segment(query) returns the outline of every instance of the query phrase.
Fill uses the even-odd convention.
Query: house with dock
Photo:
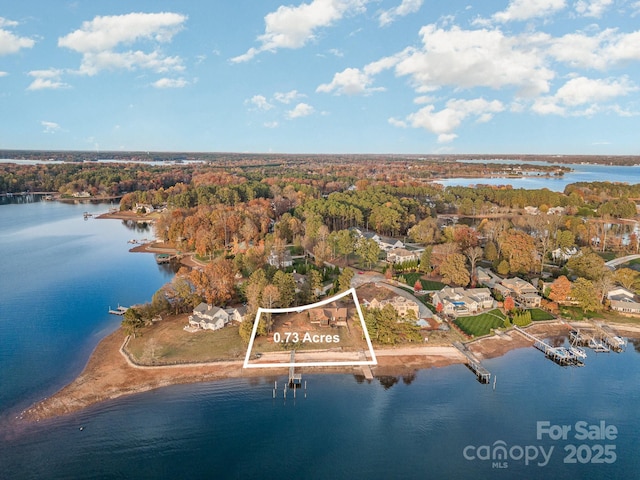
[[[606,295],[610,303],[610,308],[617,312],[633,315],[640,315],[640,298],[634,293],[623,287],[617,287],[608,291]]]
[[[525,308],[535,308],[540,306],[542,298],[538,293],[537,288],[530,283],[518,277],[503,279],[501,282],[501,288],[497,284],[495,288],[506,298],[510,296],[521,306]]]
[[[441,304],[443,313],[454,317],[475,314],[494,307],[494,300],[488,288],[474,288],[466,289],[461,287],[455,288],[447,286],[432,295],[433,305]]]

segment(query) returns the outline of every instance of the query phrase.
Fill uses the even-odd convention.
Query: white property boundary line
[[[355,289],[353,287],[346,291],[330,298],[311,304],[297,307],[264,309],[260,307],[257,311],[251,336],[244,362],[243,368],[283,368],[295,366],[296,367],[318,367],[351,366],[377,365],[377,360],[365,322],[364,318]],[[371,360],[355,361],[317,362],[258,363],[250,364],[249,361],[257,331],[258,323],[261,313],[285,313],[300,312],[328,304],[348,295],[352,295],[363,330],[371,358]]]

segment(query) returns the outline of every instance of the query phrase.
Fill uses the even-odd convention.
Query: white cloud
[[[35,79],[31,83],[26,89],[36,91],[34,90],[56,89],[69,88],[68,84],[61,81],[62,70],[56,69],[49,69],[47,70],[37,70],[31,71],[27,74]]]
[[[274,52],[281,48],[298,49],[315,39],[317,30],[330,26],[341,19],[346,15],[364,12],[364,6],[368,0],[313,0],[309,3],[304,3],[298,6],[286,6],[282,5],[275,11],[265,15],[265,32],[256,39],[261,43],[258,48],[252,47],[244,54],[235,57],[230,60],[235,63],[248,61],[260,53],[265,51]]]
[[[315,109],[311,106],[305,103],[298,103],[293,109],[287,112],[287,117],[291,119],[308,116],[314,113]]]
[[[54,122],[46,121],[41,121],[40,123],[44,128],[43,133],[54,133],[60,130],[61,129],[60,125]]]
[[[504,111],[505,108],[502,102],[496,100],[488,101],[482,98],[472,99],[473,100],[456,99],[452,99],[447,102],[444,109],[437,111],[435,105],[430,104],[407,116],[405,121],[394,119],[389,120],[391,124],[399,126],[409,125],[415,128],[423,128],[437,135],[439,143],[446,143],[451,141],[458,136],[453,132],[469,117],[476,117],[478,121],[485,122],[491,119],[494,114]]]
[[[270,110],[274,106],[268,102],[265,96],[261,95],[254,95],[252,98],[245,101],[245,104],[249,104],[253,105],[261,110]]]
[[[619,33],[616,29],[610,28],[591,35],[580,32],[568,34],[551,40],[548,52],[551,57],[572,67],[579,68],[605,70],[610,67],[618,65],[628,61],[640,61],[640,30],[629,33]]]
[[[300,93],[296,90],[292,90],[288,92],[276,92],[274,95],[274,99],[280,103],[289,104],[294,101],[301,98],[305,97],[305,95]]]
[[[565,0],[511,0],[506,10],[493,14],[492,19],[498,22],[504,23],[512,21],[522,21],[529,20],[533,18],[546,17],[555,13],[565,8],[566,4]]]
[[[11,28],[17,26],[19,22],[12,21],[0,16],[0,56],[16,53],[24,48],[32,48],[36,41],[30,38],[18,36],[5,28]]]
[[[370,87],[373,81],[372,76],[357,68],[348,68],[340,72],[336,73],[330,83],[321,84],[317,87],[316,92],[341,94],[350,95],[364,95],[369,94],[375,91],[380,91],[385,89],[379,87],[375,88]]]
[[[267,128],[277,128],[279,125],[280,124],[276,121],[272,121],[270,122],[266,122],[262,125]]]
[[[492,29],[463,30],[456,26],[447,30],[428,24],[420,30],[424,47],[420,49],[409,48],[394,58],[396,75],[402,76],[406,75],[410,76],[416,90],[422,93],[433,91],[443,86],[454,86],[460,88],[487,87],[498,89],[505,87],[515,87],[521,96],[532,96],[549,91],[549,83],[555,73],[547,67],[541,44],[547,37],[542,34],[524,34],[520,36],[505,36],[500,30]]]
[[[545,115],[550,114],[563,115],[567,114],[589,116],[602,109],[601,105],[615,98],[627,95],[632,92],[637,91],[638,87],[626,77],[618,79],[591,79],[581,76],[569,80],[552,96],[539,97],[533,104],[532,110],[537,113]],[[616,113],[622,114],[618,107],[613,106]],[[576,110],[575,107],[586,107],[582,110]]]
[[[380,26],[385,26],[395,21],[399,17],[408,15],[419,11],[424,1],[425,0],[402,0],[401,4],[394,8],[383,11],[379,16],[379,22]]]
[[[183,88],[189,84],[189,82],[182,78],[176,79],[166,78],[162,78],[152,83],[155,88],[161,89],[174,88]]]
[[[0,78],[3,77],[7,76],[8,74],[7,72],[1,71],[0,72]]]
[[[575,8],[578,13],[583,16],[588,17],[600,18],[604,12],[613,4],[613,0],[580,0],[575,4]]]
[[[132,70],[137,68],[148,69],[158,72],[177,71],[184,70],[180,57],[167,57],[157,48],[158,44],[167,43],[182,29],[187,17],[181,14],[164,12],[162,13],[135,13],[113,16],[97,16],[92,20],[83,23],[81,28],[65,36],[58,39],[58,46],[65,47],[82,54],[82,59],[78,74],[94,75],[104,69],[127,69]],[[118,47],[129,46],[142,40],[149,41],[155,44],[156,49],[150,52],[136,50],[116,51]]]

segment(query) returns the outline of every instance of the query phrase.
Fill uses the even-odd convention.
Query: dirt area
[[[120,352],[124,339],[123,333],[119,330],[102,340],[93,353],[84,371],[70,384],[52,396],[25,410],[20,418],[29,421],[37,421],[71,413],[99,402],[170,385],[242,377],[262,377],[286,375],[286,369],[265,368],[255,369],[242,369],[242,361],[223,361],[205,364],[141,367],[133,364]],[[450,345],[438,345],[430,341],[428,346],[424,344],[391,348],[375,348],[378,364],[371,369],[377,378],[393,375],[412,375],[419,369],[439,367],[464,362],[463,355]],[[531,346],[531,342],[515,331],[484,338],[468,343],[469,349],[480,358],[491,358],[499,356],[513,349]],[[568,334],[570,327],[562,322],[533,324],[527,331],[545,338]],[[315,367],[299,369],[303,373],[336,373],[362,375],[362,370],[357,367]],[[619,331],[635,338],[640,337],[640,327],[633,327],[633,331]],[[334,354],[328,350],[324,352],[313,352],[313,355],[335,359]],[[269,355],[289,356],[287,351]],[[302,352],[301,357],[312,352]]]

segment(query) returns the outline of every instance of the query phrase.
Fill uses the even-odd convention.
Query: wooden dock
[[[118,306],[116,310],[109,308],[108,313],[111,314],[121,316],[125,314],[125,313],[129,308],[130,307]]]
[[[514,329],[526,338],[533,341],[533,346],[544,353],[547,358],[562,366],[585,366],[581,358],[580,358],[568,349],[563,347],[553,347],[542,340],[531,334],[530,334],[518,326],[513,326]]]
[[[480,383],[489,384],[491,375],[489,371],[484,368],[477,357],[470,352],[467,347],[460,342],[457,341],[452,344],[467,358],[467,365],[469,369],[473,372]]]
[[[302,382],[302,374],[298,373],[295,373],[295,368],[293,364],[295,363],[295,350],[291,351],[290,361],[291,365],[289,371],[289,386],[294,388],[300,386]]]

